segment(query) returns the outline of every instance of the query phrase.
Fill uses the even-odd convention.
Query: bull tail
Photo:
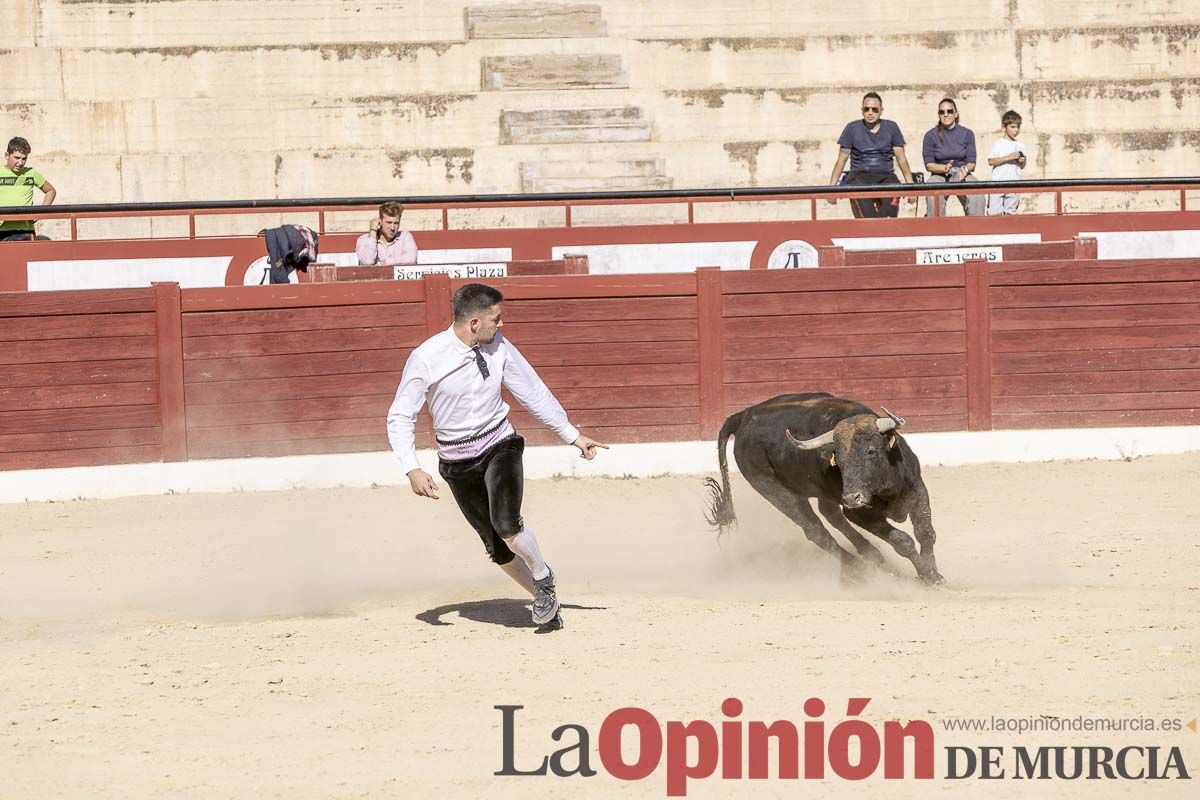
[[[709,508],[706,513],[706,520],[718,533],[718,540],[736,526],[737,521],[732,499],[726,451],[727,442],[731,435],[736,436],[736,431],[740,427],[745,411],[729,416],[720,430],[717,443],[721,481],[711,478],[706,479],[705,484],[710,492]]]

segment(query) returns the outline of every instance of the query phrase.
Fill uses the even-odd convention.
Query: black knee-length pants
[[[460,461],[439,461],[439,473],[446,482],[464,516],[478,534],[490,559],[498,565],[508,564],[515,556],[504,540],[521,532],[523,525],[521,507],[523,496],[523,453],[525,441],[520,435],[502,440],[477,458]]]

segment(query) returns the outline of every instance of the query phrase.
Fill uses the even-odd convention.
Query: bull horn
[[[806,450],[816,449],[834,442],[834,430],[832,429],[817,437],[802,441],[795,438],[788,429],[785,429],[785,433],[789,442],[799,449]]]
[[[884,407],[881,407],[884,413],[890,418],[895,421],[897,428],[902,426],[906,423],[905,419],[892,412]]]

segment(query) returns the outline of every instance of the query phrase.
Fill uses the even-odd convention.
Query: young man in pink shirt
[[[399,203],[387,202],[379,206],[379,216],[373,223],[370,230],[356,241],[356,254],[360,266],[388,265],[411,265],[417,263],[418,249],[415,240],[411,233],[400,229],[400,219],[404,208]]]

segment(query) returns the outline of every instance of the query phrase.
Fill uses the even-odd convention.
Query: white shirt
[[[987,158],[999,158],[1007,156],[1015,152],[1021,152],[1025,154],[1027,161],[1032,158],[1032,153],[1020,140],[1012,140],[1004,136],[999,139],[992,147]],[[1023,174],[1019,163],[1014,161],[992,167],[991,180],[1019,180]]]
[[[568,422],[566,412],[518,349],[498,331],[492,343],[479,345],[479,350],[489,371],[489,377],[485,380],[475,362],[475,352],[458,338],[452,327],[425,341],[409,355],[395,399],[388,412],[387,425],[389,441],[405,473],[421,468],[415,453],[415,419],[427,401],[440,455],[452,455],[451,460],[472,456],[447,444],[491,432],[483,442],[489,443],[512,431],[506,419],[511,408],[500,398],[502,385],[539,420],[550,428],[567,444],[579,438],[579,431]]]

